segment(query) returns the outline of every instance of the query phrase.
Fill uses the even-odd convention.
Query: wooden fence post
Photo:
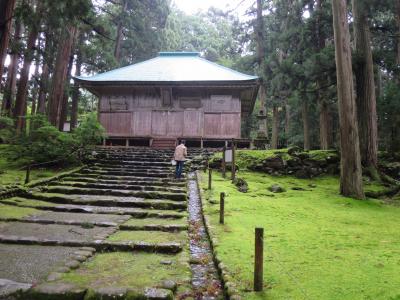
[[[225,198],[225,194],[226,193],[222,192],[220,194],[220,217],[219,222],[220,224],[224,224],[224,206],[225,208],[224,202]]]
[[[235,144],[234,139],[232,139],[232,155],[231,172],[232,172],[231,175],[232,183],[235,179],[236,167],[236,160],[235,155],[236,157]]]
[[[223,147],[222,162],[222,175],[224,179],[226,176],[226,154],[225,156],[226,152],[225,154],[226,150],[226,146]]]
[[[31,168],[31,164],[28,164],[26,171],[25,184],[28,184],[30,180],[30,174]]]
[[[212,169],[210,168],[208,168],[209,172],[208,181],[208,190],[211,190],[212,186]]]
[[[262,228],[255,228],[255,253],[254,274],[254,291],[262,291],[263,289],[263,243],[264,229]]]

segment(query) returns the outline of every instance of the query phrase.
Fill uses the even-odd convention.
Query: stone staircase
[[[98,282],[110,282],[111,286],[107,293],[112,295],[112,288],[118,288],[118,296],[126,282],[127,278],[121,278],[121,284],[116,278],[108,279],[109,274],[95,273],[93,281],[84,281],[86,274],[91,272],[93,267],[103,261],[108,253],[142,253],[148,257],[152,256],[145,271],[135,266],[134,260],[121,261],[121,268],[130,263],[130,277],[141,276],[153,277],[151,269],[166,276],[163,281],[157,280],[144,286],[135,287],[140,295],[149,299],[171,299],[175,296],[190,294],[190,276],[187,233],[187,188],[185,179],[174,180],[174,168],[171,164],[173,150],[164,150],[148,148],[99,148],[90,163],[80,171],[64,177],[59,181],[50,182],[45,186],[36,187],[17,197],[1,200],[2,205],[12,206],[21,210],[31,209],[36,212],[16,219],[1,218],[0,231],[0,269],[12,268],[6,257],[23,244],[27,257],[39,260],[36,247],[43,249],[44,256],[49,251],[66,253],[46,266],[46,271],[31,273],[29,281],[16,274],[12,276],[0,271],[0,278],[33,285],[25,299],[44,298],[60,291],[60,286],[71,286],[68,274],[72,272],[75,278],[81,276],[84,284],[79,288],[101,296],[103,285]],[[198,156],[205,151],[198,149],[189,149],[191,163],[186,164],[188,168],[194,168],[202,163]],[[78,253],[84,251],[88,253],[84,258]],[[129,290],[123,288],[121,292],[129,294]],[[161,257],[165,253],[169,258]],[[179,275],[174,269],[180,269]],[[155,293],[153,298],[148,295]]]

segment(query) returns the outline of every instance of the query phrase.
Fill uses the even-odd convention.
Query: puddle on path
[[[210,243],[207,235],[202,216],[201,202],[200,199],[197,184],[194,173],[190,173],[188,177],[188,191],[189,195],[188,199],[189,227],[190,251],[192,275],[192,284],[194,292],[194,298],[197,300],[204,300],[223,299],[223,292],[217,269],[214,264]]]

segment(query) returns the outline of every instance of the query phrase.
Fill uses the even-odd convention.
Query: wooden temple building
[[[241,121],[250,115],[253,109],[258,90],[258,77],[246,75],[201,58],[197,52],[162,52],[156,57],[146,61],[89,77],[76,77],[80,85],[99,97],[99,120],[106,130],[107,138],[106,145],[149,146],[157,148],[172,148],[181,139],[185,139],[189,147],[222,147],[232,139],[236,139],[247,146],[249,141],[241,139]]]

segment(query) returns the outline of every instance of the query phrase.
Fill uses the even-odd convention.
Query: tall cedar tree
[[[332,0],[335,52],[337,75],[337,86],[339,110],[340,130],[341,175],[340,178],[340,191],[342,195],[361,199],[365,198],[364,194],[362,180],[362,173],[357,120],[356,107],[354,96],[353,78],[349,27],[347,21],[347,7],[346,0]]]
[[[12,18],[15,6],[16,0],[0,0],[0,80],[2,76],[4,71],[4,66],[8,48],[9,42],[10,31],[12,22]]]
[[[14,35],[13,39],[14,43],[13,47],[11,47],[10,56],[10,63],[8,67],[7,80],[5,86],[3,99],[2,106],[2,114],[6,116],[11,116],[15,98],[16,95],[17,77],[18,68],[20,55],[19,54],[19,44],[21,37],[21,33],[22,25],[20,21],[16,19]]]
[[[263,79],[265,70],[265,53],[264,38],[265,40],[264,31],[264,23],[262,14],[263,8],[263,0],[257,0],[257,19],[255,24],[255,28],[257,48],[257,55],[259,72],[261,79],[261,83],[259,91],[258,97],[260,101],[260,109],[259,116],[260,114],[258,137],[261,138],[268,138],[268,131],[266,115],[266,96],[267,98],[265,83]]]
[[[48,110],[48,118],[51,124],[55,127],[60,128],[62,124],[62,115],[64,91],[65,83],[67,78],[68,68],[71,51],[74,41],[76,37],[77,30],[76,26],[69,25],[62,34],[58,44],[57,56],[56,60],[54,73],[51,90],[49,97]]]
[[[377,154],[378,150],[377,135],[377,122],[376,99],[375,90],[374,71],[372,55],[370,34],[366,3],[359,0],[352,0],[352,4],[354,20],[355,53],[356,63],[355,67],[356,85],[356,98],[359,130],[361,158],[362,164],[367,167],[377,169]]]

